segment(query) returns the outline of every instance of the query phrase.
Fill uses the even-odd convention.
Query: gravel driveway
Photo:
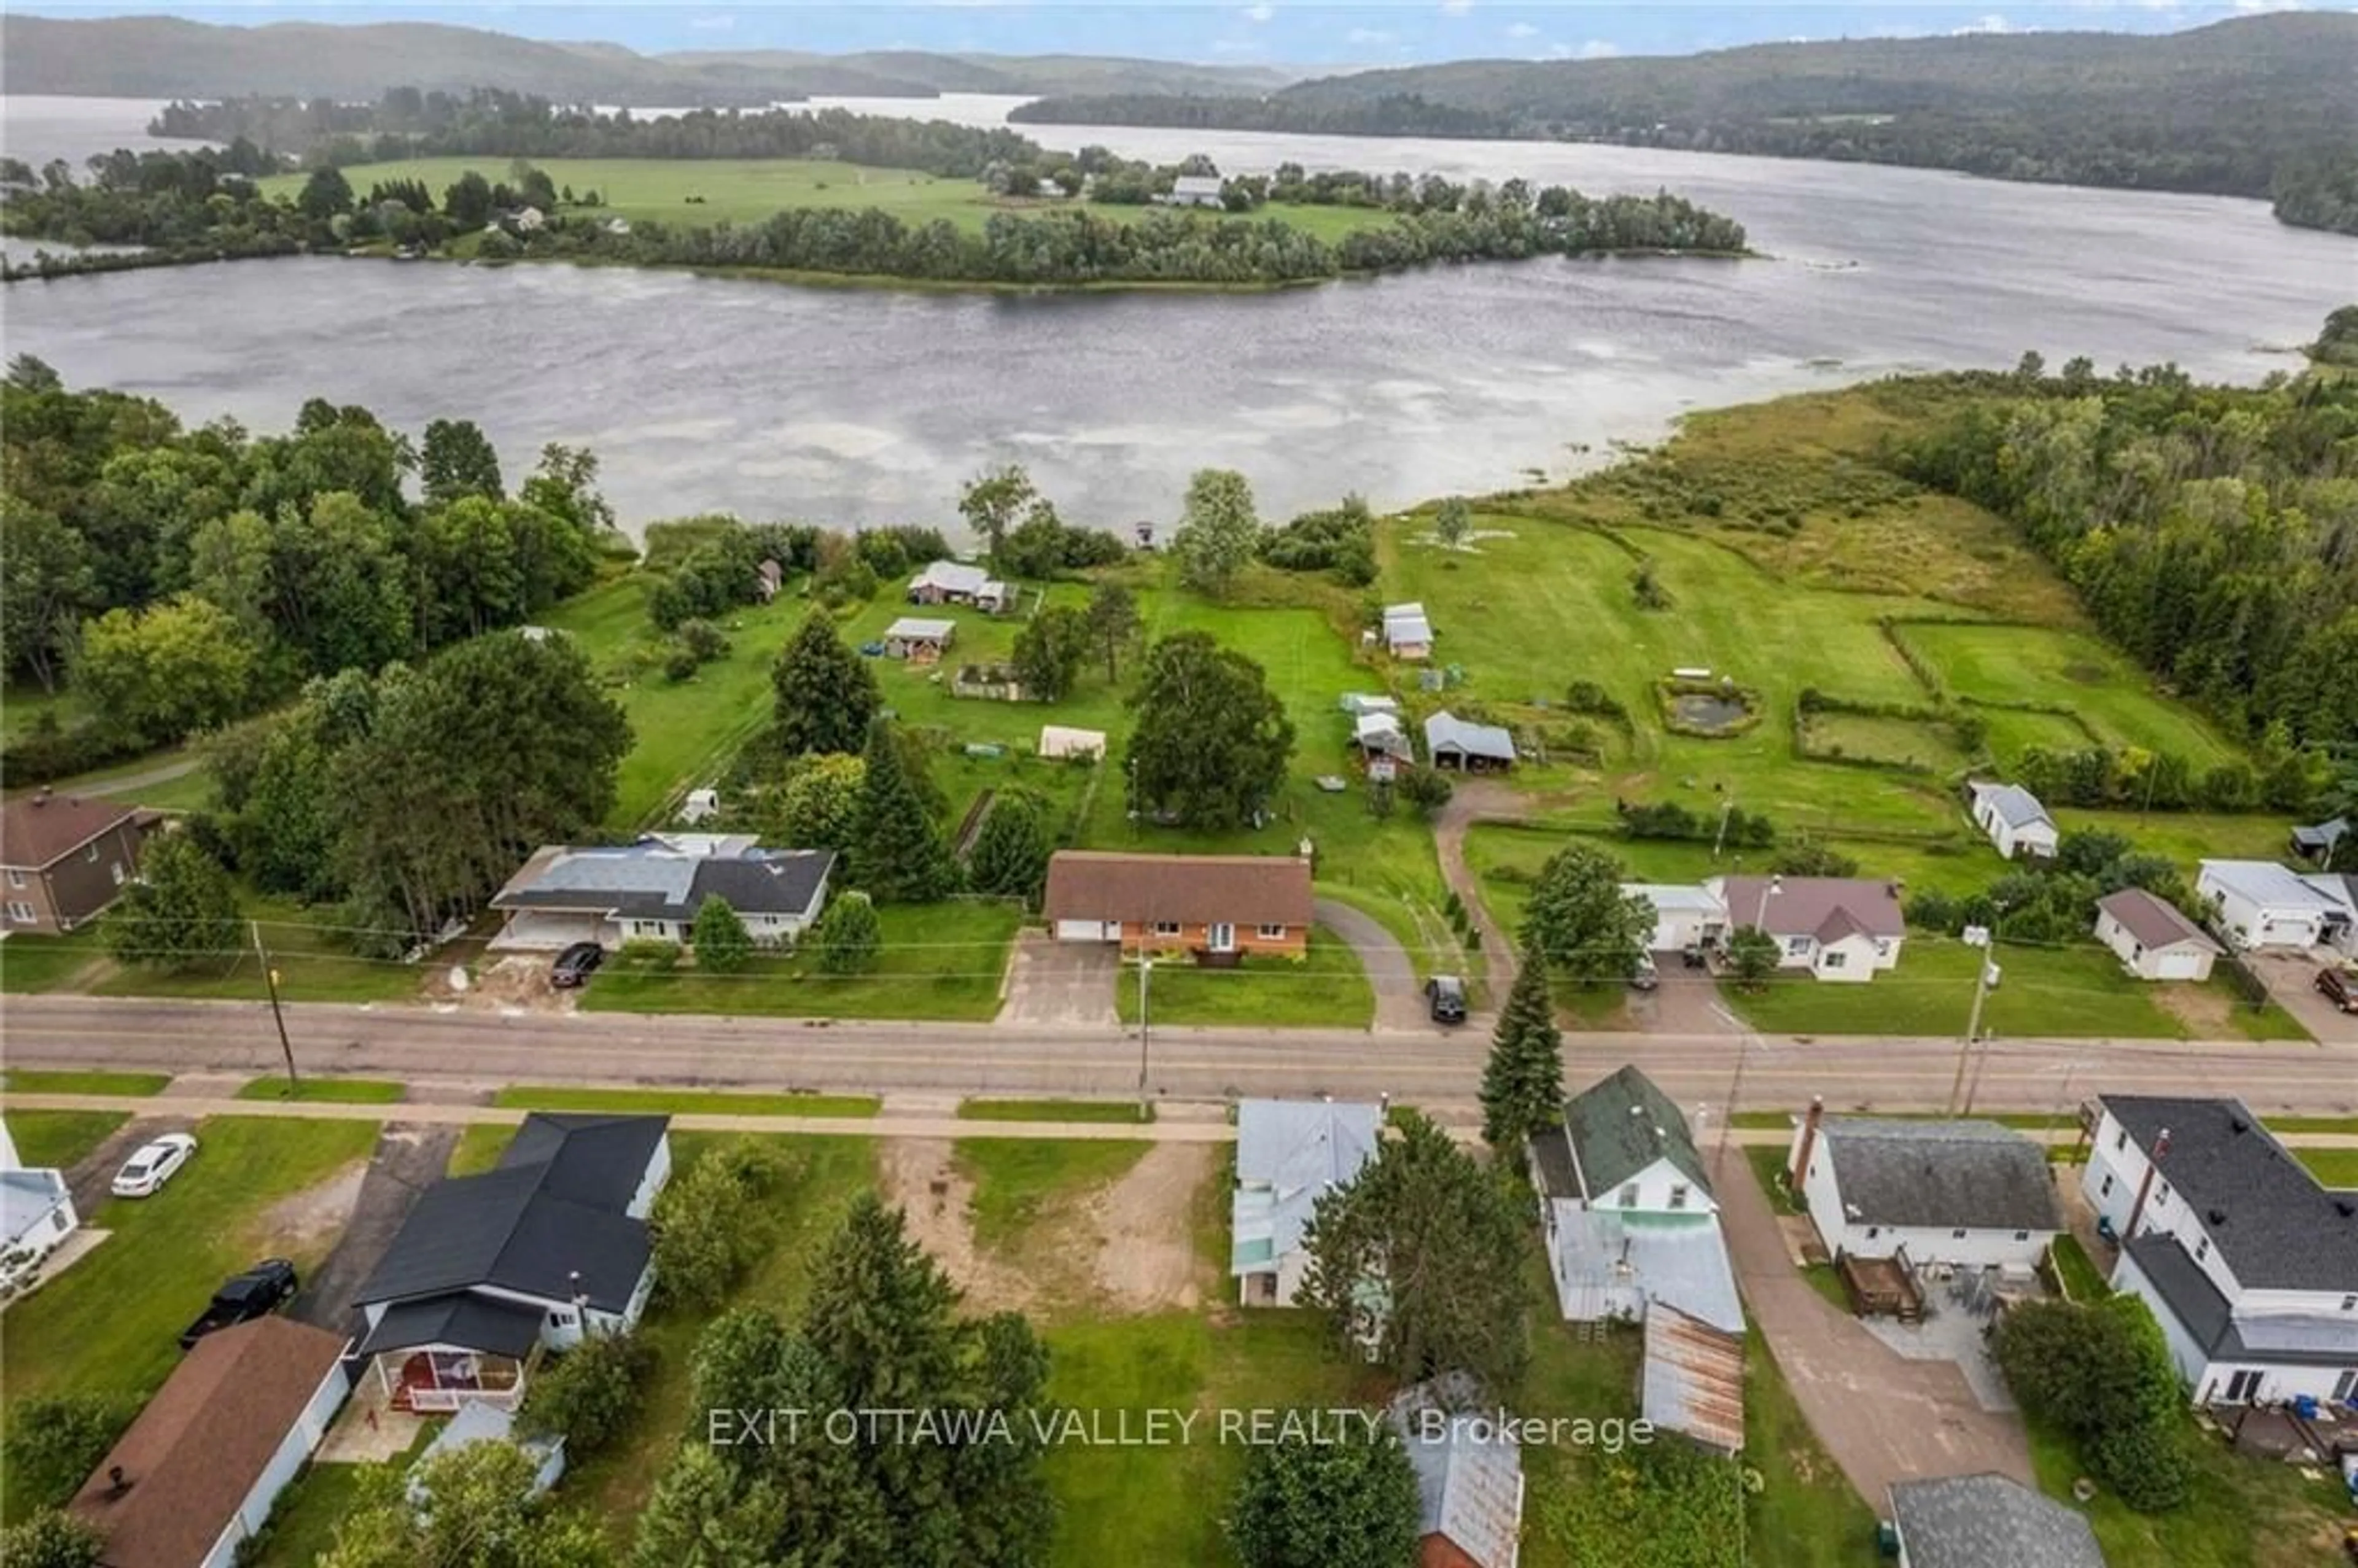
[[[1353,906],[1334,899],[1314,900],[1314,920],[1350,946],[1361,964],[1376,998],[1374,1028],[1385,1031],[1412,1030],[1432,1027],[1412,957],[1379,922]]]

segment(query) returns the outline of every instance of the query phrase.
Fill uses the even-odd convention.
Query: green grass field
[[[300,1077],[291,1087],[283,1076],[257,1078],[240,1087],[236,1098],[259,1101],[388,1104],[401,1101],[406,1096],[406,1085],[397,1081],[359,1078]]]
[[[680,1114],[853,1118],[873,1118],[882,1105],[877,1097],[806,1094],[777,1094],[666,1088],[611,1089],[516,1085],[497,1092],[491,1103],[503,1108],[557,1111],[653,1112]]]
[[[1149,979],[1148,1004],[1153,1023],[1164,1025],[1268,1025],[1279,1027],[1367,1028],[1372,1024],[1376,1000],[1357,957],[1348,946],[1322,931],[1314,931],[1304,960],[1247,957],[1237,968],[1207,968],[1183,962],[1158,962]],[[1140,1009],[1137,966],[1128,964],[1116,989],[1117,1012],[1124,1023],[1137,1023]]]
[[[22,1094],[85,1095],[144,1098],[161,1092],[170,1082],[170,1074],[102,1070],[56,1071],[11,1069],[0,1080],[0,1088]]]
[[[81,1161],[131,1119],[128,1112],[28,1110],[1,1108],[19,1159],[30,1168],[69,1168]]]
[[[976,1184],[970,1207],[976,1240],[983,1247],[1004,1250],[1021,1243],[1051,1206],[1072,1202],[1123,1176],[1152,1146],[1141,1141],[1044,1141],[996,1139],[960,1140],[954,1153],[958,1170]]]
[[[2322,1184],[2338,1188],[2358,1188],[2358,1149],[2299,1149],[2294,1151],[2296,1156]]]
[[[221,1279],[263,1256],[289,1256],[308,1271],[333,1242],[333,1228],[290,1232],[285,1220],[271,1217],[274,1206],[320,1184],[370,1153],[379,1130],[373,1122],[214,1117],[198,1124],[199,1152],[159,1195],[146,1199],[108,1198],[84,1222],[111,1233],[103,1244],[0,1317],[0,1348],[9,1368],[9,1397],[70,1390],[146,1396],[167,1375],[178,1357],[177,1335],[201,1309]]]
[[[812,958],[798,955],[760,955],[735,974],[698,973],[689,967],[665,972],[628,968],[628,959],[611,962],[580,992],[584,1011],[813,1017],[868,1017],[980,1021],[995,1015],[1008,952],[1022,915],[1012,905],[995,902],[962,901],[934,904],[881,908],[882,940],[875,969],[865,974],[839,977],[819,974]]]
[[[2200,772],[2231,754],[2212,730],[2184,708],[2156,694],[2149,680],[2121,654],[2090,633],[2038,627],[1917,624],[1900,628],[1899,634],[1938,670],[1946,687],[1960,695],[1989,701],[2045,703],[2067,707],[2114,747],[2135,746],[2180,754]]]
[[[2338,1520],[2347,1503],[2332,1484],[2307,1481],[2295,1467],[2237,1454],[2213,1436],[2186,1433],[2198,1467],[2186,1504],[2168,1513],[2149,1516],[2134,1512],[2110,1493],[2101,1493],[2083,1508],[2111,1568],[2317,1568],[2331,1559]],[[2069,1440],[2035,1423],[2030,1430],[2031,1458],[2040,1487],[2052,1498],[2069,1500],[2073,1480],[2085,1474],[2085,1466]]]
[[[461,1132],[446,1166],[446,1174],[453,1176],[479,1173],[494,1167],[513,1139],[516,1129],[514,1123],[474,1123],[467,1126]]]
[[[1811,716],[1804,728],[1808,743],[1812,752],[1928,768],[1943,776],[1964,770],[1971,759],[1949,725],[1934,721],[1844,712],[1823,712]]]
[[[914,170],[806,159],[548,159],[534,160],[560,189],[570,186],[579,198],[595,190],[602,200],[593,215],[694,226],[727,222],[750,225],[784,210],[830,208],[886,211],[913,226],[944,220],[978,232],[994,212],[1034,213],[1077,207],[1065,199],[995,199],[974,179],[942,178]],[[364,198],[373,183],[395,179],[420,179],[437,198],[471,168],[495,183],[507,179],[510,159],[452,156],[357,166],[343,170],[357,194]],[[1357,230],[1390,223],[1392,215],[1377,210],[1271,203],[1252,215],[1257,219],[1277,219],[1331,241]],[[1153,209],[1091,204],[1086,210],[1108,221],[1125,222]],[[299,193],[306,176],[284,175],[263,180],[265,191],[292,197]]]
[[[1136,1124],[1154,1120],[1153,1108],[1147,1106],[1142,1116],[1139,1106],[1127,1102],[1055,1099],[970,1098],[961,1102],[956,1115],[961,1119],[988,1121]]]

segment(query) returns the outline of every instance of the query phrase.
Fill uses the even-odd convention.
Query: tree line
[[[2104,631],[2169,686],[2203,706],[2235,735],[2282,754],[2301,746],[2350,748],[2358,736],[2358,384],[2329,373],[2271,379],[2257,388],[2200,384],[2170,364],[2100,378],[2083,359],[2051,375],[2034,354],[2012,375],[1950,378],[1974,395],[1934,431],[1895,447],[1891,459],[1906,476],[2012,518],[2064,574]]]

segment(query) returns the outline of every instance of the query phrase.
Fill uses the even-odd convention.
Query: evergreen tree
[[[742,919],[725,898],[715,896],[708,898],[698,910],[691,925],[690,941],[698,969],[730,974],[742,968],[752,954],[753,941]]]
[[[121,961],[176,971],[205,967],[224,967],[244,950],[246,929],[239,914],[235,890],[226,871],[184,829],[157,834],[144,849],[139,880],[129,885],[101,923],[108,950]]]
[[[1517,1158],[1525,1141],[1559,1121],[1563,1096],[1561,1033],[1555,1023],[1544,955],[1527,944],[1494,1033],[1493,1044],[1480,1088],[1485,1141],[1503,1154]]]
[[[1033,791],[1018,788],[998,793],[977,835],[968,862],[969,883],[975,891],[1031,902],[1040,895],[1054,847],[1046,801]]]
[[[788,757],[816,752],[849,752],[859,751],[882,699],[874,676],[856,653],[842,642],[829,618],[815,611],[790,638],[773,666],[774,718],[779,749]]]
[[[739,1482],[715,1447],[693,1437],[679,1448],[640,1516],[630,1562],[632,1568],[769,1568],[777,1562],[774,1544],[785,1527],[785,1501],[766,1476]]]
[[[853,880],[879,902],[923,903],[941,899],[954,889],[957,871],[930,810],[908,776],[891,721],[878,717],[870,726],[861,789],[853,824],[850,860]]]

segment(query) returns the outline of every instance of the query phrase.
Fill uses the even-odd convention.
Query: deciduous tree
[[[990,561],[997,567],[1005,546],[1007,534],[1028,506],[1038,497],[1026,470],[1019,464],[987,470],[968,482],[961,494],[957,509],[972,531],[985,541]]]
[[[1094,589],[1087,609],[1089,626],[1096,646],[1104,661],[1109,685],[1118,681],[1120,655],[1139,632],[1140,619],[1135,599],[1129,589],[1118,583],[1102,583]]]
[[[1442,502],[1435,514],[1433,530],[1435,540],[1447,549],[1460,548],[1471,535],[1474,519],[1471,507],[1463,497],[1452,496]]]
[[[103,918],[102,926],[109,951],[120,961],[175,971],[225,965],[244,950],[245,925],[239,914],[235,890],[227,872],[187,831],[166,831],[151,838],[143,850],[140,874]]]
[[[0,1559],[14,1568],[98,1568],[105,1540],[92,1525],[52,1507],[31,1514],[21,1522],[0,1532]]]
[[[1401,1568],[1416,1559],[1421,1509],[1416,1475],[1400,1436],[1387,1424],[1369,1433],[1349,1425],[1339,1441],[1314,1441],[1304,1433],[1252,1449],[1227,1521],[1227,1535],[1244,1568]]]
[[[601,1530],[586,1518],[535,1496],[537,1461],[515,1444],[474,1443],[428,1459],[408,1471],[386,1465],[362,1479],[360,1496],[337,1525],[333,1546],[319,1559],[319,1568],[601,1568],[612,1560]],[[423,1496],[423,1508],[410,1494],[413,1485]]]
[[[236,622],[217,607],[201,599],[186,597],[140,611],[114,609],[84,629],[73,679],[90,707],[128,734],[155,744],[176,741],[196,730],[224,722],[243,711],[252,688],[256,653]]]
[[[788,757],[814,752],[857,752],[866,744],[871,722],[882,702],[875,676],[857,654],[842,642],[830,618],[816,611],[807,617],[786,644],[773,666],[774,716],[779,745]]]
[[[574,1346],[535,1372],[519,1411],[519,1422],[527,1433],[564,1439],[569,1458],[585,1458],[604,1447],[627,1430],[640,1414],[644,1386],[655,1368],[655,1349],[629,1332],[586,1334]]]
[[[503,495],[499,462],[494,448],[472,420],[437,418],[426,427],[419,453],[419,481],[424,498],[429,506],[446,505],[464,496],[474,496],[495,501]]]
[[[868,893],[851,889],[836,895],[813,929],[810,939],[823,972],[838,975],[862,972],[872,967],[881,943],[881,921]]]
[[[753,942],[744,922],[727,899],[711,895],[699,907],[691,926],[690,942],[698,969],[726,974],[741,970],[752,956]]]
[[[1757,925],[1746,925],[1730,933],[1726,946],[1728,961],[1741,985],[1748,990],[1757,990],[1776,972],[1781,955],[1781,948],[1776,938]]]
[[[1294,741],[1294,729],[1260,666],[1241,654],[1219,645],[1208,633],[1190,632],[1163,639],[1147,654],[1131,706],[1137,716],[1126,754],[1131,809],[1145,814],[1165,814],[1189,826],[1234,827],[1247,824],[1281,785]]]
[[[1090,652],[1093,638],[1086,611],[1076,608],[1057,605],[1041,611],[1016,634],[1011,655],[1012,666],[1027,697],[1053,703],[1068,695],[1083,663]]]
[[[1622,894],[1623,868],[1610,853],[1576,842],[1556,852],[1544,865],[1525,905],[1524,943],[1543,954],[1548,961],[1585,985],[1601,980],[1623,980],[1631,974],[1657,920],[1651,904],[1641,896]]]
[[[1180,562],[1183,581],[1191,588],[1217,598],[1225,594],[1238,573],[1255,557],[1262,532],[1249,484],[1240,472],[1209,469],[1198,470],[1191,479],[1172,546]]]

